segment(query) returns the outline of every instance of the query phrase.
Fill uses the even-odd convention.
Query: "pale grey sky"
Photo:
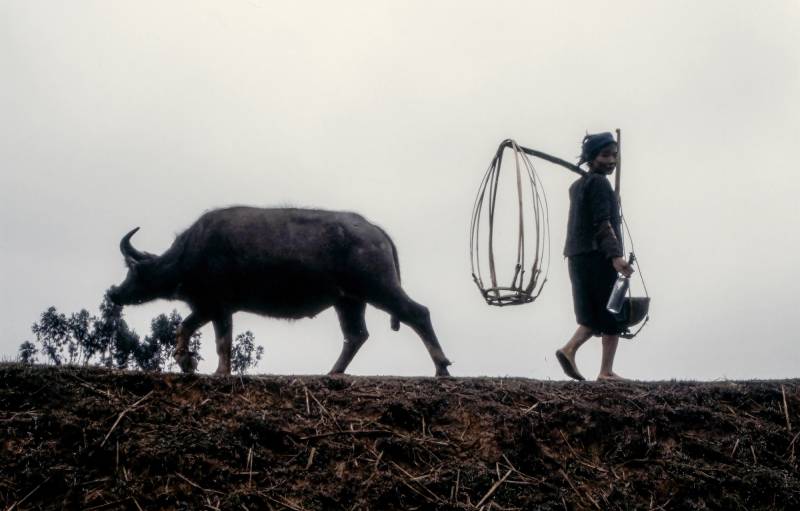
[[[233,204],[306,206],[358,211],[387,230],[398,246],[405,291],[428,307],[454,375],[506,375],[563,379],[553,353],[575,330],[566,264],[562,257],[571,173],[543,161],[534,161],[550,201],[553,252],[549,283],[535,304],[499,309],[485,305],[471,280],[468,247],[469,219],[475,192],[497,144],[505,137],[572,161],[584,132],[623,130],[623,202],[653,301],[651,322],[635,341],[621,343],[616,368],[621,375],[640,379],[797,378],[800,356],[796,327],[799,181],[795,164],[800,128],[800,4],[795,1],[436,2],[104,1],[55,2],[7,0],[0,4],[0,305],[0,355],[11,359],[42,311],[52,304],[64,313],[97,308],[105,289],[125,277],[117,242],[131,227],[142,226],[133,243],[140,249],[159,253],[204,210]],[[239,313],[234,319],[235,334],[250,328],[267,352],[257,371],[273,373],[323,373],[331,367],[342,345],[335,313],[328,311],[313,319],[291,323]],[[432,375],[434,369],[420,340],[407,328],[392,333],[387,314],[371,309],[367,318],[371,337],[349,368],[352,374]],[[158,302],[126,310],[126,320],[143,335],[156,313],[188,309],[181,303]],[[578,357],[585,375],[597,374],[600,342],[591,342]],[[210,326],[204,329],[204,370],[212,371],[216,363]]]

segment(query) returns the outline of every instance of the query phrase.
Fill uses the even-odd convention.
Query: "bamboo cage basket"
[[[533,302],[540,294],[547,280],[550,262],[550,242],[548,206],[542,183],[528,156],[534,152],[518,145],[514,140],[508,139],[501,143],[482,180],[473,207],[470,229],[470,250],[472,277],[483,297],[489,305],[499,306],[516,305]],[[499,265],[505,265],[506,271],[510,268],[510,277],[499,271]],[[496,223],[511,217],[511,222],[504,222],[502,228]],[[500,229],[504,231],[505,236],[497,236]],[[507,148],[511,154],[504,156]]]

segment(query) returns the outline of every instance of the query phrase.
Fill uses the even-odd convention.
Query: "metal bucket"
[[[649,313],[650,297],[626,297],[621,308],[620,312],[614,315],[616,320],[628,329],[638,324],[647,318]]]

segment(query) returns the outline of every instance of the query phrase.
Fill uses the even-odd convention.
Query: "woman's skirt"
[[[572,288],[573,302],[577,323],[592,329],[593,335],[616,335],[626,330],[624,326],[617,322],[614,317],[606,308],[610,294],[618,275],[612,264],[611,260],[598,251],[587,253],[569,257],[568,267]]]

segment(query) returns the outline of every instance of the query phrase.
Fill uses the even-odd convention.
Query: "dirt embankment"
[[[5,509],[216,509],[363,510],[426,509],[452,510],[607,509],[800,509],[800,475],[796,453],[800,453],[800,381],[692,383],[682,382],[604,384],[486,378],[462,379],[264,376],[221,378],[0,364],[0,501]]]

